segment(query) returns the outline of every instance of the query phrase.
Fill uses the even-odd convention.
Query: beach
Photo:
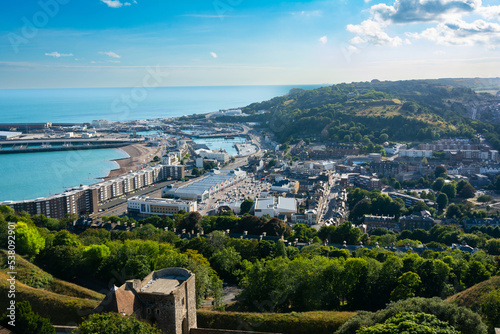
[[[143,167],[145,163],[149,162],[153,159],[155,155],[162,156],[161,148],[155,147],[151,147],[141,144],[132,144],[121,148],[119,148],[130,156],[127,158],[113,160],[119,164],[119,168],[111,170],[108,175],[104,180],[112,179],[124,174],[128,173],[131,171],[135,171]]]

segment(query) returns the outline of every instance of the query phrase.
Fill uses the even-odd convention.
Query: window
[[[160,310],[158,309],[156,309],[156,315],[159,315],[160,314]]]

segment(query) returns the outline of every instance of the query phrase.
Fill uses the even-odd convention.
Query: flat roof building
[[[163,198],[150,198],[146,196],[135,196],[127,200],[129,213],[141,216],[149,216],[153,215],[164,216],[162,215],[172,216],[181,210],[185,210],[187,213],[197,211],[197,201],[190,201],[178,200]]]

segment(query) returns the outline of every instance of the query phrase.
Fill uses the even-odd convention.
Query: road
[[[104,216],[119,216],[127,212],[127,199],[134,196],[138,196],[147,195],[151,197],[161,197],[161,191],[166,185],[174,183],[175,181],[172,180],[163,182],[157,184],[146,188],[144,188],[124,197],[120,197],[112,200],[99,206],[99,209],[104,211],[95,213],[89,217],[94,218]]]

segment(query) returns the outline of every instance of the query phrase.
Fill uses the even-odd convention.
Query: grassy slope
[[[467,307],[471,309],[476,312],[480,310],[481,304],[485,296],[494,290],[500,289],[500,276],[495,276],[488,280],[475,285],[446,299],[446,301],[453,302],[457,303],[458,305]]]
[[[212,328],[253,331],[270,332],[276,332],[286,334],[307,334],[311,333],[318,334],[330,334],[336,330],[351,317],[357,313],[351,312],[321,311],[298,313],[295,312],[282,314],[270,313],[221,312],[202,310],[198,310],[197,319],[199,328]]]
[[[78,323],[96,307],[105,296],[77,285],[56,279],[35,265],[26,260],[20,256],[16,256],[16,302],[29,300],[33,310],[41,315],[50,319],[52,323],[63,325]],[[0,250],[0,276],[0,309],[4,310],[10,301],[7,296],[9,288],[6,279],[9,278],[6,273],[9,271],[6,267],[6,251]]]

